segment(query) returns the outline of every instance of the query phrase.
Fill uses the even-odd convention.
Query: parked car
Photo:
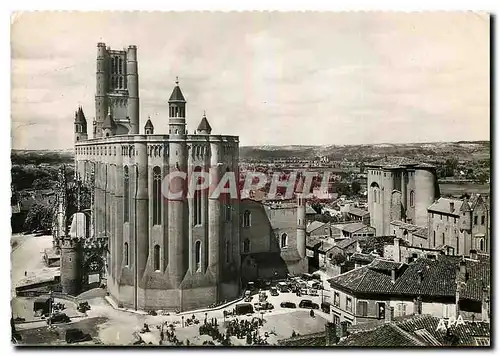
[[[310,294],[308,295],[314,296],[318,296],[318,291],[316,289],[312,288],[310,289],[309,289],[308,293]]]
[[[287,283],[285,282],[279,282],[277,285],[279,292],[284,293],[288,293],[289,291],[289,287]]]
[[[302,299],[299,304],[299,308],[314,309],[319,309],[319,305],[316,303],[311,302],[313,301],[306,299]]]
[[[273,303],[272,305],[270,302],[263,302],[265,303],[260,303],[260,306],[259,310],[270,310],[274,309]]]
[[[283,302],[279,305],[283,308],[296,308],[296,304],[292,302]]]
[[[48,318],[47,319],[47,323],[53,324],[60,323],[66,323],[70,321],[70,318],[64,313],[57,313]]]
[[[253,306],[249,303],[242,303],[240,304],[236,304],[235,309],[235,314],[237,315],[241,315],[250,314],[254,312],[254,310]]]
[[[272,287],[270,291],[271,296],[278,296],[279,294],[278,289],[276,287]]]
[[[88,341],[92,340],[92,338],[89,334],[85,334],[82,330],[74,328],[66,330],[65,339],[68,344],[79,342]]]

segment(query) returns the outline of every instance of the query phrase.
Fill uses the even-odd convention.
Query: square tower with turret
[[[138,81],[137,48],[133,45],[129,46],[128,49],[118,50],[112,50],[103,43],[98,43],[97,48],[97,52],[95,110],[96,117],[93,127],[93,138],[103,137],[103,123],[110,112],[116,124],[116,134],[139,134],[139,106]]]

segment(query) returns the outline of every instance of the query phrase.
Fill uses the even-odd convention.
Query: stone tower
[[[95,104],[96,116],[93,135],[94,138],[103,137],[103,125],[110,107],[117,126],[116,129],[116,134],[139,134],[139,107],[137,50],[136,46],[129,46],[128,49],[118,50],[112,50],[103,43],[98,43],[97,47],[96,86]]]
[[[169,249],[169,259],[170,278],[174,286],[179,286],[182,281],[188,266],[188,256],[185,255],[188,250],[187,242],[185,238],[188,234],[188,207],[185,193],[183,187],[183,181],[173,178],[170,182],[171,186],[170,193],[178,192],[182,191],[183,193],[176,197],[170,196],[168,199],[169,204],[168,211],[168,236],[172,238],[171,245]],[[174,172],[187,173],[186,121],[185,119],[186,107],[186,101],[182,93],[177,78],[176,83],[168,102],[169,106],[169,171],[171,175]]]
[[[304,258],[306,255],[306,209],[303,193],[303,185],[304,183],[301,177],[296,188],[297,212],[297,243],[296,241],[297,246],[297,250],[301,258]]]
[[[75,112],[74,129],[74,138],[75,142],[83,141],[88,139],[87,128],[87,122],[81,106],[79,106],[77,111]]]
[[[76,237],[65,236],[60,240],[61,252],[60,276],[61,280],[62,292],[69,295],[76,295],[80,293],[82,286],[82,273],[83,259],[83,243],[81,239]]]

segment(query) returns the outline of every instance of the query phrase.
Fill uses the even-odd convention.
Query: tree
[[[339,265],[345,262],[346,260],[345,256],[341,253],[337,253],[332,257],[332,261],[335,265]]]
[[[361,184],[357,181],[353,181],[351,185],[351,189],[353,194],[356,195],[360,192],[361,188]]]
[[[40,177],[42,178],[37,178],[33,181],[32,186],[32,188],[36,190],[47,189],[53,188],[57,183],[57,182],[51,179],[49,178],[51,177]]]
[[[317,214],[321,214],[322,212],[322,206],[319,202],[315,202],[311,204],[311,207],[315,210]]]
[[[37,231],[35,230],[51,231],[55,210],[53,205],[45,201],[34,203],[30,209],[25,219],[24,225],[25,231]]]

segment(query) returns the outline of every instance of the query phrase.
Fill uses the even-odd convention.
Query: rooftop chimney
[[[336,326],[334,323],[330,322],[329,322],[325,324],[326,338],[326,346],[332,346],[336,344],[337,343]]]
[[[450,212],[452,212],[453,214],[454,210],[454,202],[450,202]]]
[[[416,315],[422,314],[422,301],[420,296],[419,296],[413,300],[413,313]]]
[[[394,237],[393,257],[394,261],[399,262],[400,262],[401,258],[400,240],[397,236],[395,239]]]
[[[393,321],[394,313],[394,307],[390,307],[390,306],[387,302],[386,306],[385,321],[387,323],[391,323]]]
[[[391,269],[391,277],[392,283],[395,283],[396,281],[396,269],[395,267]]]
[[[470,258],[476,260],[477,260],[477,251],[478,250],[472,249],[470,251]]]
[[[465,283],[466,281],[466,264],[465,259],[462,258],[462,259],[459,264],[458,275],[457,277],[458,281],[458,282],[462,282]]]
[[[423,272],[424,271],[420,270],[418,272],[417,270],[418,278],[418,282],[421,283],[422,283],[423,279]]]
[[[482,306],[482,321],[485,322],[489,322],[489,291],[487,287],[483,287]]]

